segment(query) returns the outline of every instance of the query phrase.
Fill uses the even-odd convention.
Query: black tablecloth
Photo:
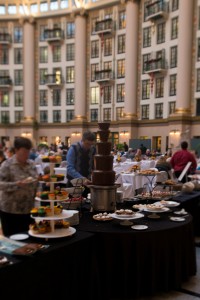
[[[145,295],[152,295],[156,292],[161,291],[168,291],[171,289],[177,289],[181,287],[181,283],[196,273],[196,259],[194,242],[192,216],[187,216],[185,222],[173,222],[169,220],[169,213],[160,213],[161,219],[152,219],[148,218],[149,213],[145,214],[144,218],[133,220],[135,224],[144,224],[148,225],[148,229],[144,231],[136,231],[131,228],[120,225],[120,220],[115,220],[104,222],[92,220],[92,213],[84,213],[77,229],[95,233],[95,252],[93,257],[95,269],[95,275],[93,289],[96,294],[96,299],[131,299]]]
[[[14,264],[0,268],[0,288],[1,296],[8,298],[14,295],[22,300],[27,299],[61,299],[78,300],[84,297],[88,300],[132,299],[145,295],[152,295],[157,292],[180,288],[182,282],[187,280],[196,273],[196,261],[192,218],[189,214],[184,222],[177,223],[169,220],[169,213],[162,213],[160,219],[149,219],[146,212],[144,218],[134,220],[134,224],[148,224],[148,229],[144,231],[137,231],[121,225],[119,219],[106,222],[100,222],[92,219],[92,212],[82,211],[76,233],[70,237],[45,240],[31,237],[25,242],[39,242],[48,243],[50,247],[29,257],[10,257]]]
[[[14,256],[10,256],[0,252],[0,255],[6,256],[13,261],[13,264],[5,267],[0,267],[0,294],[1,299],[12,299],[13,296],[21,300],[49,299],[47,300],[64,299],[75,300],[82,299],[83,295],[88,299],[92,299],[91,290],[89,286],[91,279],[91,257],[90,253],[92,249],[93,234],[82,232],[76,232],[73,236],[65,238],[49,239],[46,243],[44,239],[29,238],[26,242],[36,242],[51,245],[48,248],[35,254],[30,257]]]
[[[194,191],[190,193],[182,193],[184,192],[178,193],[178,195],[172,198],[174,199],[172,200],[176,201],[180,203],[180,209],[183,208],[190,213],[193,217],[194,228],[194,232],[196,236],[200,236],[200,191]]]

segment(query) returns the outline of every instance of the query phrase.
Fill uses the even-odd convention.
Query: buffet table
[[[50,299],[66,299],[75,300],[82,299],[84,290],[84,296],[88,299],[92,299],[90,292],[90,276],[92,276],[91,266],[92,268],[90,253],[92,249],[94,235],[90,233],[77,231],[73,236],[59,239],[50,239],[46,242],[45,239],[31,238],[22,242],[41,243],[51,245],[46,249],[36,253],[31,256],[11,256],[2,252],[0,254],[9,258],[14,263],[0,268],[0,281],[1,299],[12,299],[13,295],[21,300]]]
[[[192,191],[194,192],[187,193],[181,192],[176,195],[178,196],[173,197],[173,200],[178,202],[180,203],[180,207],[183,208],[187,211],[193,216],[194,230],[196,236],[200,236],[200,191]]]
[[[11,256],[13,264],[0,268],[1,295],[8,298],[13,292],[23,300],[28,298],[30,300],[45,297],[45,299],[63,299],[78,300],[83,298],[94,300],[131,299],[145,295],[152,295],[160,291],[166,292],[172,289],[180,289],[182,282],[187,280],[196,273],[196,257],[194,241],[192,217],[188,215],[183,222],[174,222],[169,220],[170,213],[160,213],[160,219],[151,219],[147,216],[151,213],[144,212],[144,218],[134,220],[134,224],[147,225],[147,229],[143,231],[135,230],[128,226],[120,226],[120,220],[115,219],[105,222],[93,220],[93,213],[82,209],[80,216],[80,223],[76,227],[76,233],[72,236],[64,238],[48,240],[31,237],[24,242],[36,242],[51,245],[46,249],[27,257]],[[11,288],[7,289],[8,283]]]
[[[95,247],[93,255],[95,270],[93,277],[94,282],[92,286],[95,299],[131,299],[142,296],[151,295],[161,291],[166,292],[172,289],[180,289],[181,283],[187,280],[196,273],[196,261],[194,241],[192,217],[188,215],[183,222],[172,222],[169,218],[170,213],[162,213],[159,219],[152,219],[148,218],[149,213],[145,213],[145,217],[140,219],[133,220],[135,224],[140,224],[147,225],[149,229],[137,231],[128,226],[121,226],[119,220],[115,220],[104,222],[93,220],[91,213],[85,213],[82,217],[78,229],[82,231],[87,231],[95,234]]]

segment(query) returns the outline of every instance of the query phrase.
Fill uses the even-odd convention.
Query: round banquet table
[[[189,277],[196,274],[196,255],[194,241],[192,216],[188,215],[183,222],[174,222],[169,219],[169,216],[176,216],[171,212],[160,214],[160,219],[152,219],[148,218],[149,213],[145,212],[143,218],[132,220],[134,224],[140,224],[147,225],[148,229],[141,231],[132,229],[131,226],[124,226],[120,225],[120,220],[114,219],[110,221],[95,221],[92,217],[94,213],[90,212],[83,212],[80,218],[80,223],[77,227],[78,230],[91,232],[95,234],[95,238],[94,249],[90,250],[93,262],[92,267],[93,277],[93,281],[91,285],[93,289],[92,294],[96,295],[94,299],[132,299],[143,296],[152,295],[158,292],[166,292],[172,289],[180,289],[182,282],[187,281]]]

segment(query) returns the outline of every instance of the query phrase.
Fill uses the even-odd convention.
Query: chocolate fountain
[[[90,186],[91,194],[91,201],[92,207],[94,211],[109,211],[111,212],[115,210],[116,206],[116,191],[119,186],[115,184],[115,173],[113,170],[113,155],[111,155],[111,144],[108,140],[109,135],[110,131],[109,129],[110,123],[98,123],[99,128],[100,130],[98,132],[100,137],[100,141],[96,145],[97,153],[94,157],[94,170],[92,173],[92,185]]]

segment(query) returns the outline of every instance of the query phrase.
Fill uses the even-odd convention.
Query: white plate
[[[157,205],[161,204],[166,207],[175,207],[180,205],[180,203],[173,201],[165,201],[164,199],[164,202],[158,202],[154,204]]]
[[[13,240],[24,240],[30,237],[29,236],[28,234],[13,234],[15,235],[11,235],[9,238]]]
[[[74,233],[75,235],[76,229],[72,227],[67,228],[55,229],[55,231],[53,232],[51,232],[43,234],[37,234],[35,233],[31,230],[28,231],[29,235],[34,237],[43,238],[59,238],[63,237],[72,236]]]
[[[125,217],[121,215],[119,215],[115,213],[111,214],[111,217],[116,218],[114,219],[125,220],[129,220],[136,219],[144,217],[144,214],[138,213],[133,214],[132,216],[127,216],[129,217],[125,216]]]
[[[174,221],[179,222],[185,221],[185,218],[181,217],[170,217],[170,220]]]
[[[134,225],[130,228],[137,230],[144,230],[148,228],[148,226],[144,225]]]
[[[144,208],[144,211],[149,212],[157,213],[161,213],[169,211],[169,208],[168,207],[164,207],[161,209],[154,209],[156,210],[152,209]]]
[[[186,215],[189,213],[187,212],[183,209],[179,211],[174,211],[174,214],[179,215]]]

